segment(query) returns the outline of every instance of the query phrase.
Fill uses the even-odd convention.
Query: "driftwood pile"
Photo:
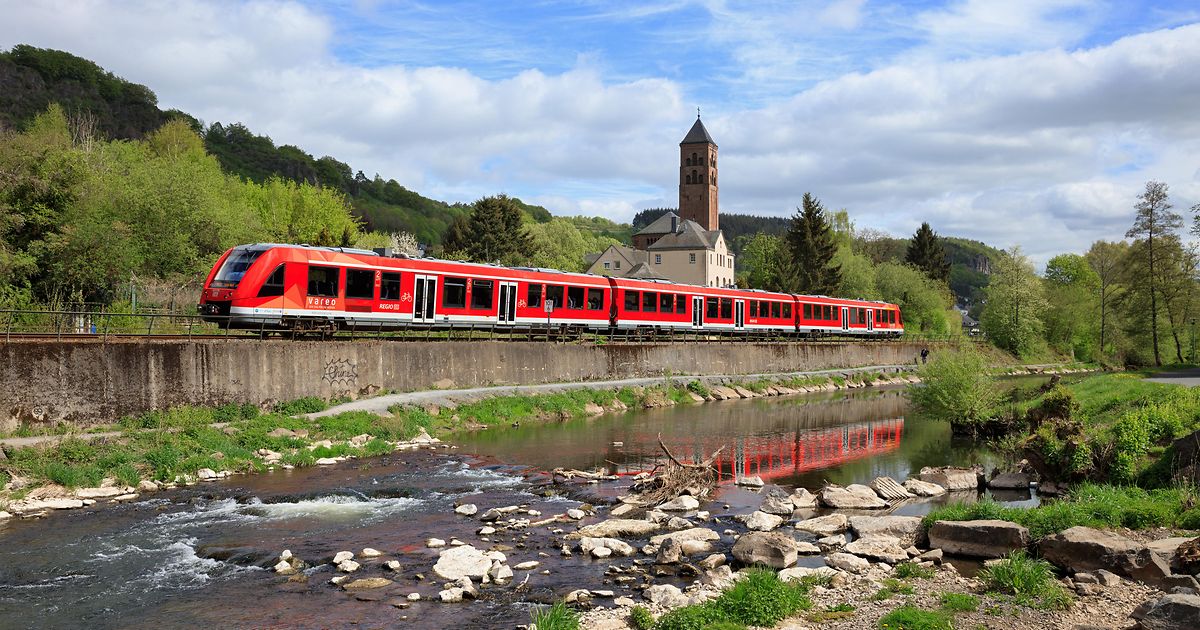
[[[685,494],[700,498],[708,495],[716,488],[718,479],[717,471],[712,464],[724,447],[720,448],[700,463],[685,462],[674,456],[663,442],[660,435],[658,441],[660,447],[668,459],[667,463],[656,465],[648,477],[639,480],[630,489],[647,505],[656,505]]]

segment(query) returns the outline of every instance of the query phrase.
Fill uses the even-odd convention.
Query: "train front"
[[[231,315],[231,309],[239,300],[257,293],[245,285],[249,284],[247,278],[255,264],[273,246],[260,244],[239,246],[228,251],[218,260],[209,274],[202,292],[198,310],[201,320],[218,324],[221,328],[238,327],[252,324],[255,322],[244,322]]]

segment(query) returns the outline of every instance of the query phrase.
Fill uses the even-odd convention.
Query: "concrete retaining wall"
[[[672,374],[755,374],[914,363],[925,344],[898,342],[846,343],[687,343],[624,345],[586,345],[527,342],[395,342],[383,341],[133,340],[106,342],[13,342],[0,345],[0,429],[12,430],[18,423],[70,421],[82,424],[110,421],[128,414],[186,404],[214,405],[234,402],[264,404],[307,396],[358,396],[384,389],[403,391],[427,389],[440,381],[451,381],[457,387],[611,379]]]

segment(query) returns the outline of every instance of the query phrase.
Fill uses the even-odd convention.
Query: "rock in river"
[[[823,505],[837,509],[878,509],[888,507],[887,502],[880,498],[875,491],[868,487],[860,484],[852,484],[844,488],[834,485],[826,486],[819,494],[820,501]]]
[[[733,547],[732,554],[745,565],[761,564],[778,569],[788,568],[797,562],[797,554],[795,540],[779,532],[751,532],[740,537]]]
[[[362,578],[347,582],[342,584],[342,588],[346,590],[362,590],[380,588],[392,585],[394,583],[390,580],[382,577],[373,577],[369,578]]]
[[[820,517],[813,518],[798,522],[795,526],[795,529],[819,536],[828,536],[840,533],[846,531],[849,525],[848,518],[843,514],[836,513]]]
[[[929,532],[930,546],[941,550],[948,554],[990,558],[1000,558],[1013,551],[1025,549],[1031,540],[1027,528],[1017,524],[1000,520],[975,520],[973,521],[939,521],[934,523]]]
[[[748,515],[740,518],[750,530],[761,531],[770,531],[780,526],[784,520],[781,516],[779,516],[761,511],[756,511]]]
[[[578,531],[579,536],[592,537],[599,537],[642,536],[655,532],[660,528],[659,524],[649,521],[634,519],[610,519],[582,527]]]
[[[481,551],[470,545],[449,548],[441,553],[433,568],[434,573],[445,580],[457,580],[463,577],[468,577],[480,580],[487,574],[492,565],[492,560]]]

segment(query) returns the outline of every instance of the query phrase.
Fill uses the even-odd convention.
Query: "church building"
[[[734,258],[719,227],[717,146],[698,116],[693,126],[680,143],[679,192],[678,213],[669,211],[633,235],[633,247],[611,246],[602,253],[587,256],[588,273],[645,279],[663,279],[684,284],[723,287],[733,286],[735,282]]]

